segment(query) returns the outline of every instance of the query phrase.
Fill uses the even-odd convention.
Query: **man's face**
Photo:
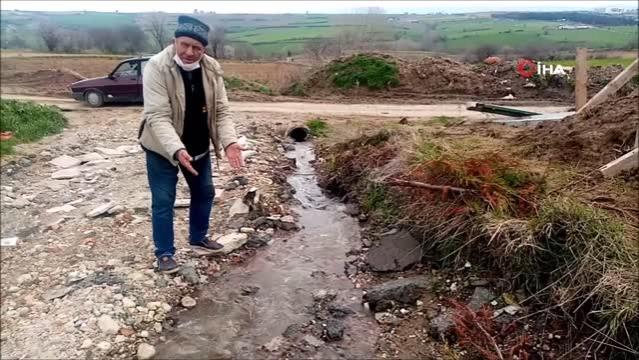
[[[177,54],[182,61],[186,64],[189,64],[197,62],[201,59],[204,53],[205,49],[202,44],[198,41],[189,37],[182,36],[175,38],[175,46]]]

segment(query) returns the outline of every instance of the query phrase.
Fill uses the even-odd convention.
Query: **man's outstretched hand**
[[[188,153],[185,149],[180,149],[182,150],[179,150],[176,156],[177,159],[182,166],[184,168],[194,175],[198,177],[198,172],[194,169],[191,163],[193,159]]]
[[[225,150],[228,159],[230,164],[233,169],[240,169],[243,165],[242,153],[242,149],[239,144],[233,143],[228,146]]]

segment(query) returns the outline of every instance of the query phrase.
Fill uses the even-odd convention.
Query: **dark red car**
[[[90,106],[99,107],[108,102],[143,102],[142,81],[142,71],[150,57],[139,57],[125,60],[118,64],[115,68],[109,75],[102,77],[82,80],[71,84],[70,87],[72,91],[73,98],[80,101],[86,101]]]

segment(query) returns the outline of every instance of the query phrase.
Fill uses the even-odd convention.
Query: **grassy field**
[[[0,131],[13,133],[11,139],[0,141],[0,155],[5,155],[13,153],[15,144],[31,142],[36,141],[48,135],[55,134],[61,132],[66,124],[66,120],[58,109],[48,106],[40,105],[32,103],[0,99]]]
[[[612,57],[610,58],[592,59],[588,59],[588,66],[598,66],[621,65],[626,67],[632,63],[637,57],[632,58],[628,57]],[[560,63],[562,66],[566,66],[575,67],[575,60],[559,60],[555,61],[549,61],[546,63],[555,65]]]
[[[207,13],[195,15],[213,26],[224,26],[230,44],[246,43],[254,47],[258,56],[283,56],[302,52],[305,42],[313,38],[334,38],[341,32],[349,30],[356,33],[373,32],[378,41],[387,41],[390,46],[397,40],[409,40],[420,45],[427,29],[443,39],[431,50],[455,53],[465,53],[480,45],[492,44],[502,47],[521,48],[527,46],[549,46],[569,48],[584,46],[593,49],[621,49],[633,44],[636,48],[638,34],[636,26],[599,27],[582,30],[558,30],[559,22],[530,20],[524,21],[492,18],[490,14],[444,15],[358,15],[278,14],[272,15],[240,14],[228,15]],[[42,49],[43,44],[37,33],[37,25],[43,21],[50,21],[63,29],[86,30],[92,27],[115,27],[126,24],[143,23],[145,14],[82,12],[70,12],[62,13],[1,11],[1,31],[3,48],[19,35],[26,43],[27,47]],[[176,14],[169,14],[169,34],[174,30]]]

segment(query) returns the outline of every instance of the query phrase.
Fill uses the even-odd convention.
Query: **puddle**
[[[303,358],[373,358],[377,331],[377,324],[361,305],[361,290],[354,289],[352,283],[344,274],[345,253],[359,242],[359,227],[356,220],[343,213],[343,206],[325,197],[318,185],[311,162],[315,158],[312,143],[296,143],[296,149],[286,154],[296,159],[297,172],[289,177],[289,182],[296,190],[295,196],[302,204],[293,208],[300,216],[299,225],[303,228],[286,242],[277,239],[269,246],[263,249],[246,265],[232,269],[216,282],[208,285],[201,291],[197,307],[178,316],[178,327],[166,335],[167,341],[157,345],[158,358],[194,359],[199,358],[239,358],[243,359],[277,357],[259,348],[280,335],[292,324],[304,324],[313,318],[308,309],[313,303],[312,293],[321,289],[337,291],[338,295],[334,303],[351,308],[355,313],[344,320],[344,338],[340,341],[325,344],[316,349],[303,354]],[[242,295],[241,289],[248,286],[260,287],[256,294]]]

